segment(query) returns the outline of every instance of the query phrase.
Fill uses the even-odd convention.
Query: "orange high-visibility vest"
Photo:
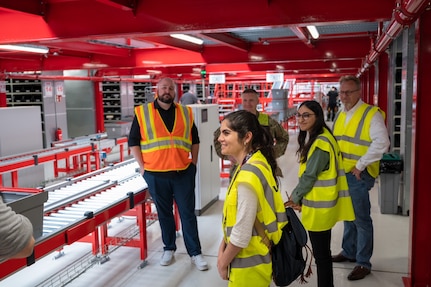
[[[170,133],[164,123],[159,111],[155,107],[153,102],[148,104],[142,105],[135,108],[135,112],[140,127],[141,139],[141,150],[144,162],[144,166],[145,170],[150,171],[162,172],[184,170],[188,167],[191,162],[191,158],[190,154],[192,143],[192,138],[191,131],[193,123],[193,114],[190,107],[175,105],[175,119],[173,129]]]

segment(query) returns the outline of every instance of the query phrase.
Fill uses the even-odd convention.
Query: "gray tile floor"
[[[216,266],[218,246],[222,237],[221,226],[221,212],[226,186],[225,182],[220,192],[220,200],[214,204],[198,218],[199,229],[203,253],[209,263],[209,271],[198,271],[190,262],[180,233],[177,241],[178,249],[175,254],[175,263],[167,267],[160,266],[159,262],[162,252],[162,246],[158,222],[148,227],[148,256],[145,268],[138,268],[141,263],[138,249],[130,247],[121,247],[110,253],[108,262],[94,265],[67,285],[73,287],[92,286],[113,286],[130,287],[145,286],[166,287],[179,286],[183,287],[198,286],[227,286],[227,283],[219,278]],[[363,280],[351,282],[345,279],[355,265],[351,263],[335,263],[334,268],[335,286],[376,287],[376,286],[395,287],[403,286],[402,277],[407,275],[408,269],[408,247],[409,221],[408,216],[381,214],[378,203],[378,190],[377,185],[370,192],[373,206],[372,210],[375,232],[375,246],[372,260],[373,268],[372,273]],[[83,256],[90,253],[91,249],[90,243],[75,243],[64,247],[64,256],[54,260],[55,253],[40,260],[35,264],[20,271],[6,278],[0,282],[0,287],[7,286],[31,287],[38,286],[60,286],[65,285],[55,282],[39,284],[54,274],[58,274],[63,270],[67,270],[70,275],[81,272],[77,266],[75,271],[66,267],[76,262]],[[297,146],[295,133],[291,132],[291,140],[286,154],[278,160],[285,174],[281,181],[281,190],[290,193],[297,181],[297,164],[295,154]],[[332,250],[334,254],[340,252],[343,228],[342,223],[338,223],[333,229],[332,238]],[[129,226],[133,226],[136,221],[132,218],[124,217],[122,221],[113,220],[109,232],[116,233]],[[295,282],[290,286],[316,286],[316,270],[313,264],[313,274],[308,284],[304,285]]]

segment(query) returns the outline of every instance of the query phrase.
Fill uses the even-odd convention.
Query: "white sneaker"
[[[165,266],[167,266],[171,264],[174,258],[174,250],[165,250],[163,253],[162,257],[160,261],[160,265]]]
[[[191,258],[191,262],[196,265],[197,269],[201,271],[209,270],[208,269],[208,265],[204,258],[200,253],[199,255],[193,256]]]

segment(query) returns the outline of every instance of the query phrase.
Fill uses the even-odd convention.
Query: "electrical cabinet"
[[[213,145],[213,132],[219,127],[218,112],[218,105],[214,104],[192,104],[194,105],[189,105],[193,111],[195,124],[198,130],[200,141],[199,155],[197,164],[196,183],[195,195],[196,201],[195,212],[198,216],[205,211],[211,204],[217,201],[220,191],[220,173],[219,158]]]
[[[0,122],[2,123],[0,126],[0,157],[10,157],[31,151],[37,150],[41,150],[43,145],[43,141],[41,129],[40,106],[21,106],[19,107],[9,107],[0,109]],[[19,186],[22,187],[33,187],[39,185],[44,177],[45,172],[43,164],[39,164],[27,168],[18,170]],[[0,175],[2,176],[2,184],[5,186],[12,186],[12,175],[9,173],[5,173]]]

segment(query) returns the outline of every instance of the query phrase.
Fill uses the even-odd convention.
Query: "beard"
[[[170,94],[166,93],[165,94],[159,95],[158,99],[162,102],[168,104],[172,104],[174,101],[174,96],[173,98]]]

